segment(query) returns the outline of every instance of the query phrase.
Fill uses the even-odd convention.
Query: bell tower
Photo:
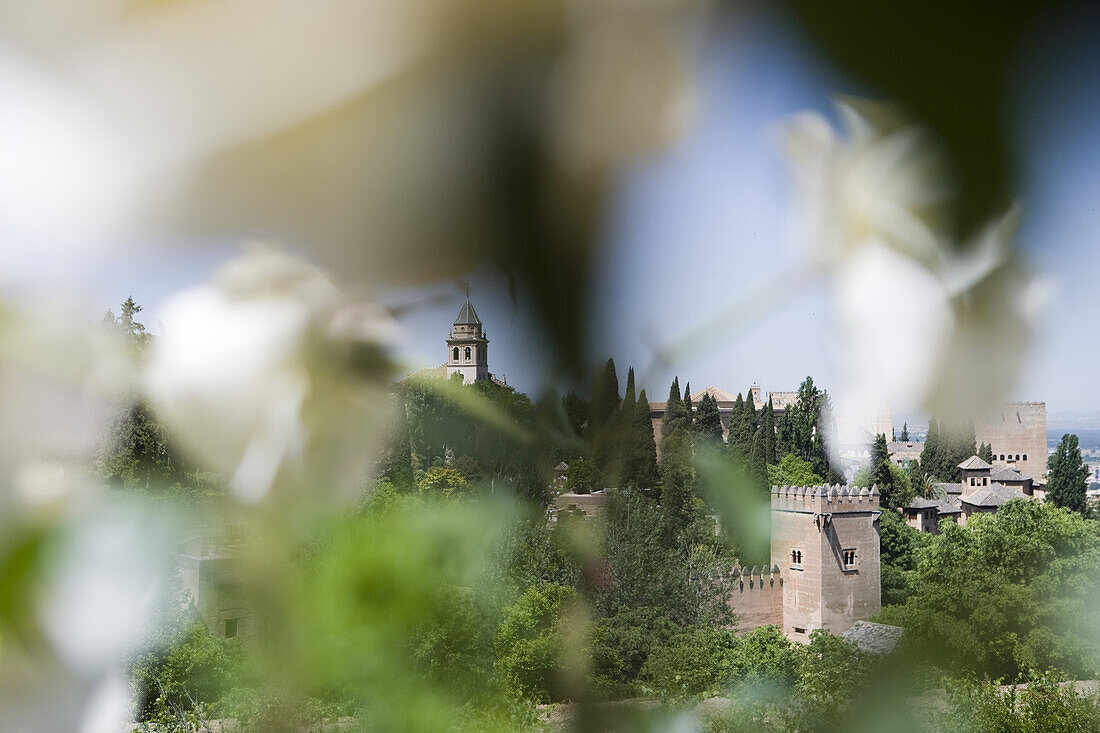
[[[447,354],[446,369],[448,378],[457,373],[461,374],[465,383],[490,379],[487,363],[487,346],[489,341],[484,332],[483,325],[471,303],[469,296],[469,289],[467,284],[466,300],[453,324],[447,343]]]

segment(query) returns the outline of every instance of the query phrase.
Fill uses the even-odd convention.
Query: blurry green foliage
[[[436,494],[448,497],[465,491],[468,485],[466,477],[458,469],[441,466],[433,466],[424,472],[418,482],[418,489],[423,494]]]
[[[1024,686],[1004,689],[989,682],[959,682],[945,689],[948,706],[936,719],[937,728],[945,733],[961,733],[973,731],[997,731],[1007,733],[1055,732],[1060,733],[1100,730],[1100,697],[1094,689],[1091,693],[1084,692],[1053,674],[1038,674],[1030,677]]]
[[[571,588],[554,584],[533,585],[512,605],[504,609],[502,622],[496,636],[496,664],[505,685],[525,697],[542,702],[560,699],[568,688],[563,688],[561,680],[566,674],[564,667],[567,660],[568,634],[566,625],[579,621],[572,612],[576,601],[576,592]]]

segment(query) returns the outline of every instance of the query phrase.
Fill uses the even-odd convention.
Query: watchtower
[[[783,631],[795,641],[808,642],[810,631],[821,628],[837,633],[845,631],[856,621],[867,619],[881,610],[879,525],[880,495],[877,487],[860,489],[837,485],[773,487],[771,497],[772,537],[771,545],[772,565],[779,568],[783,578]]]

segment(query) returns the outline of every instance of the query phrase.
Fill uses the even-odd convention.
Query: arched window
[[[453,358],[456,362],[459,358],[459,347],[455,346],[453,350]]]
[[[466,346],[465,351],[465,358],[468,362],[471,358],[471,348]]]

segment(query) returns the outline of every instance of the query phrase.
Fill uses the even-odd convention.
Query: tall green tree
[[[774,415],[774,408],[770,395],[768,401],[762,411],[761,418],[761,429],[763,429],[765,461],[767,465],[773,465],[778,462],[776,429]]]
[[[688,421],[686,407],[681,396],[678,377],[675,377],[671,385],[662,424],[662,455],[665,451],[665,442],[674,432],[688,429]]]
[[[661,473],[662,485],[660,502],[666,522],[665,542],[676,543],[680,535],[692,522],[695,516],[694,486],[694,474],[692,465],[690,440],[686,429],[678,428],[662,438],[663,446]]]
[[[763,426],[759,426],[755,432],[751,449],[749,455],[748,472],[750,476],[765,493],[768,489],[768,479],[766,455],[766,443]]]
[[[631,427],[633,464],[632,484],[648,496],[655,496],[660,477],[658,471],[656,447],[652,420],[650,414],[650,407],[644,387],[639,395]]]
[[[739,392],[733,407],[728,428],[727,451],[733,460],[742,462],[747,461],[751,445],[749,441],[750,434],[746,431],[744,400]]]
[[[687,424],[690,430],[695,428],[695,412],[691,396],[690,381],[685,386],[683,398],[687,419]]]
[[[934,415],[930,417],[924,448],[923,448],[920,457],[920,464],[925,475],[931,481],[948,481],[949,478],[944,477],[945,472],[944,448],[941,444],[941,440],[939,424]]]
[[[924,474],[919,461],[914,459],[910,461],[909,465],[906,472],[910,482],[910,485],[915,495],[927,498],[932,498],[932,485]]]
[[[977,456],[990,464],[994,460],[991,445],[986,443],[982,443],[979,448]]]
[[[745,437],[746,441],[750,441],[754,438],[758,423],[757,419],[758,417],[751,391],[748,391],[743,402],[744,416],[744,424],[743,429],[745,432]]]
[[[1048,459],[1048,472],[1047,496],[1053,504],[1081,513],[1086,513],[1087,509],[1086,497],[1088,474],[1088,468],[1084,464],[1077,435],[1064,434],[1056,450]]]
[[[722,442],[722,427],[720,414],[717,402],[709,393],[705,393],[700,401],[697,413],[696,430],[700,440],[715,446],[720,446]]]
[[[582,438],[586,436],[586,427],[589,420],[590,404],[571,389],[562,400],[563,407],[567,420],[575,435]]]
[[[94,464],[97,476],[135,490],[160,492],[199,482],[199,473],[185,468],[183,458],[170,440],[166,430],[150,406],[140,399],[131,399],[119,404],[101,440]],[[116,317],[109,309],[100,321],[100,326],[114,332],[121,337],[138,363],[145,360],[153,338],[136,316],[144,309],[129,296],[121,305],[121,315]]]
[[[589,424],[593,434],[598,433],[619,409],[621,401],[615,365],[613,359],[609,358],[602,369],[598,372],[593,383],[592,400],[590,411]]]
[[[903,422],[903,429],[898,439],[902,442],[908,442],[910,438],[907,427],[907,422]]]

